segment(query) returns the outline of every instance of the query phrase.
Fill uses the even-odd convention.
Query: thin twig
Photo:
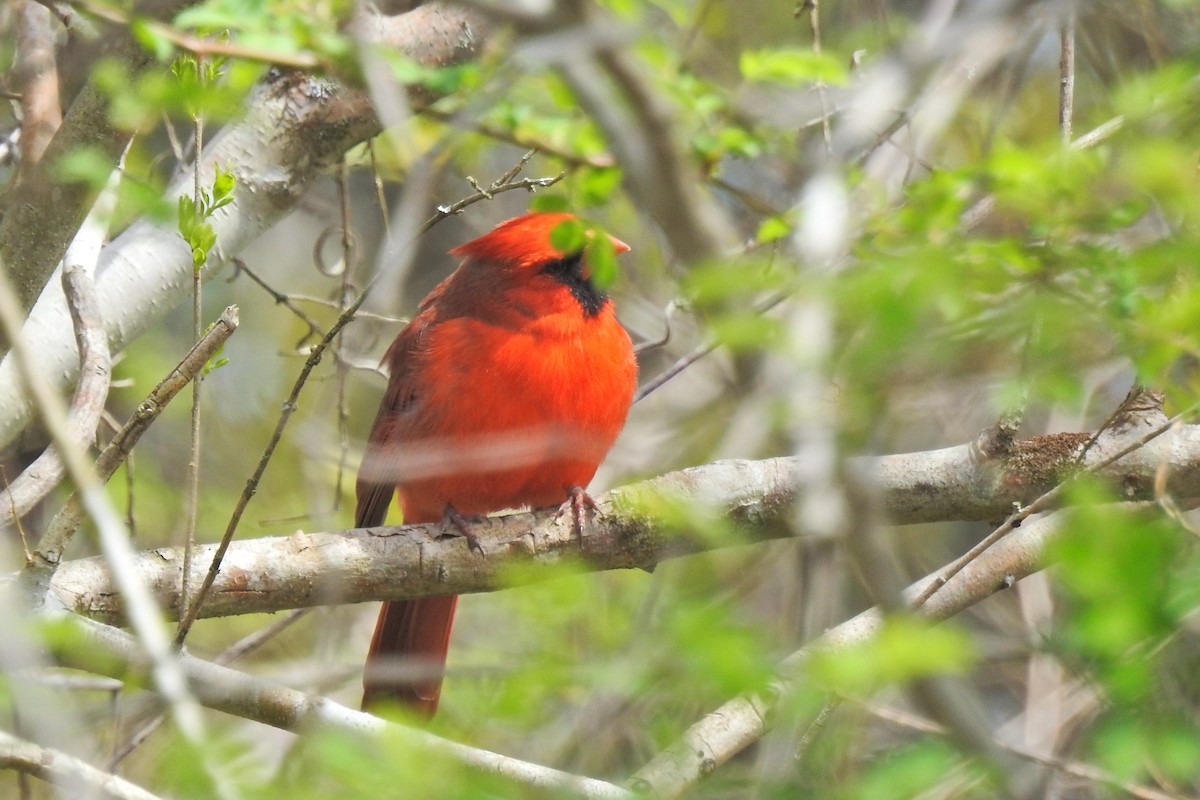
[[[533,150],[571,166],[601,169],[613,167],[616,163],[612,156],[606,153],[590,156],[570,152],[538,137],[524,135],[482,122],[474,120],[464,123],[460,115],[440,110],[432,105],[421,110],[419,114],[455,126],[466,124],[471,131],[494,140]]]
[[[1114,425],[1118,419],[1135,411],[1131,406],[1142,397],[1145,391],[1140,385],[1135,384],[1130,389],[1126,396],[1122,401],[1091,435],[1081,448],[1075,459],[1075,464],[1082,464],[1084,459],[1098,441],[1102,435]],[[1158,409],[1162,409],[1162,400],[1161,395],[1155,402]]]
[[[162,800],[157,796],[119,776],[101,771],[81,760],[60,751],[40,746],[0,731],[0,768],[16,770],[23,774],[34,775],[50,783],[69,788],[72,796],[85,787],[92,792],[98,792],[117,800]]]
[[[1124,126],[1125,118],[1122,114],[1105,122],[1071,142],[1071,148],[1076,149],[1086,149],[1094,146],[1112,137]]]
[[[308,326],[308,331],[297,341],[296,350],[300,350],[313,336],[319,337],[324,335],[324,331],[317,322],[293,302],[294,298],[275,289],[256,273],[240,258],[231,259],[236,271],[230,280],[236,278],[238,274],[244,274],[265,291],[271,295],[277,305],[282,305]]]
[[[199,491],[199,478],[201,451],[201,391],[204,375],[202,371],[195,375],[192,381],[192,399],[190,414],[188,459],[185,479],[184,527],[183,531],[184,549],[181,571],[181,601],[186,604],[190,595],[192,572],[192,556],[198,519]],[[203,115],[196,113],[193,118],[195,149],[192,167],[193,173],[193,214],[202,220],[205,215],[201,177],[205,127]],[[197,263],[192,268],[192,309],[193,341],[198,343],[203,336],[202,321],[202,301],[203,279],[201,265]],[[200,82],[204,82],[205,58],[197,55],[197,72]]]
[[[350,453],[349,417],[346,392],[350,366],[344,360],[344,336],[340,333],[334,340],[336,382],[337,430],[339,442],[339,456],[337,464],[333,503],[333,511],[340,511],[342,504],[343,486]],[[353,266],[352,262],[353,246],[350,217],[350,205],[348,189],[348,162],[343,158],[338,174],[337,183],[341,216],[342,267],[338,292],[338,301],[344,313],[344,305],[351,295]]]
[[[806,728],[797,744],[794,756],[796,760],[802,760],[810,750],[813,743],[842,703],[842,697],[831,697],[824,704],[816,716]]]
[[[437,207],[436,214],[425,222],[419,232],[423,233],[445,218],[459,214],[466,208],[480,201],[493,199],[494,195],[507,191],[522,189],[533,191],[550,186],[560,181],[566,175],[565,171],[553,177],[530,178],[502,183],[494,183],[485,189],[481,187],[474,193],[452,204]],[[535,151],[531,151],[522,157],[522,162],[527,161]]]
[[[1047,766],[1071,776],[1103,785],[1123,792],[1140,800],[1187,800],[1183,795],[1159,791],[1154,788],[1140,785],[1121,779],[1109,772],[1093,765],[1075,761],[1070,761],[1022,747],[997,741],[998,746],[1022,758]],[[902,710],[887,707],[861,700],[852,699],[853,702],[880,719],[911,730],[937,736],[947,736],[948,732],[944,727],[934,722]]]
[[[263,286],[274,295],[292,304],[303,303],[309,303],[335,309],[340,312],[344,310],[345,306],[344,302],[309,295],[294,293],[285,294],[277,293],[268,286]],[[391,316],[360,309],[356,316],[357,320],[371,320],[385,323],[402,325],[408,322],[408,318]],[[316,335],[323,335],[324,331],[318,328],[315,332]]]
[[[374,146],[374,139],[369,139],[366,144],[371,166],[371,171],[376,197],[376,201],[381,215],[383,228],[385,236],[390,235],[390,215],[387,205],[384,183],[379,169],[377,156]]]
[[[140,404],[121,430],[116,433],[98,457],[94,467],[101,483],[107,481],[130,455],[141,436],[157,418],[173,398],[198,374],[213,355],[235,331],[239,323],[237,306],[230,306],[168,376],[161,381]],[[44,580],[48,579],[60,561],[64,547],[83,519],[83,500],[77,493],[70,498],[52,520],[34,549],[35,562],[49,568]]]
[[[1075,77],[1075,29],[1076,19],[1073,7],[1067,3],[1067,17],[1060,28],[1059,91],[1059,126],[1061,138],[1064,145],[1070,145],[1072,138],[1074,89]]]
[[[211,56],[226,56],[304,70],[312,70],[322,66],[321,60],[311,53],[290,53],[243,46],[225,41],[204,39],[181,32],[169,25],[152,19],[141,17],[139,23],[145,25],[149,31],[176,46],[198,57]],[[133,21],[131,17],[113,6],[84,0],[75,0],[81,10],[101,19],[128,27]]]
[[[900,129],[910,122],[912,112],[905,110],[901,110],[884,129],[879,132],[874,139],[853,161],[854,166],[860,169],[865,166],[870,157],[895,135]]]
[[[832,139],[830,117],[828,108],[827,87],[824,80],[818,78],[815,83],[820,105],[823,141],[826,155],[832,155]],[[809,18],[812,35],[812,50],[814,54],[819,56],[822,52],[822,47],[820,21],[820,0],[805,0],[804,7],[809,11]]]
[[[0,481],[4,488],[4,493],[0,495],[0,500],[7,496],[9,502],[7,509],[12,515],[12,520],[21,542],[24,556],[24,563],[28,566],[32,561],[32,555],[29,548],[27,535],[20,514],[12,497],[11,486],[8,480],[4,466],[0,463]]]
[[[681,357],[674,363],[641,385],[635,394],[633,403],[637,403],[656,390],[683,371],[718,348],[721,343],[717,338],[713,337],[707,341],[697,346]],[[770,310],[789,296],[790,292],[784,291],[771,296],[756,305],[754,309],[756,313],[762,314]]]

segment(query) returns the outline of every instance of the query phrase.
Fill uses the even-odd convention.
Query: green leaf
[[[561,194],[540,192],[532,198],[529,206],[532,211],[543,212],[562,212],[567,211],[570,207],[570,203],[567,197]]]
[[[215,354],[204,366],[202,371],[205,376],[225,365],[229,363],[229,359],[225,357],[218,358]]]
[[[555,226],[550,233],[550,244],[564,254],[574,253],[583,250],[587,243],[585,227],[578,219],[567,219]]]
[[[202,222],[197,227],[196,246],[200,247],[206,252],[210,251],[215,244],[216,240],[215,230],[206,222]]]
[[[57,159],[54,164],[54,174],[60,181],[72,183],[84,183],[95,189],[100,189],[105,185],[115,166],[114,160],[95,147],[79,147],[71,150]]]
[[[194,83],[198,82],[199,72],[198,62],[195,56],[189,53],[183,53],[175,59],[171,67],[172,74],[182,83]]]
[[[949,625],[933,626],[927,621],[906,615],[887,618],[875,638],[856,646],[815,653],[810,665],[815,676],[835,689],[851,693],[870,692],[882,685],[909,681],[918,678],[941,674],[963,674],[976,660],[975,648],[967,634]]]
[[[166,62],[174,52],[174,46],[172,42],[154,27],[153,23],[141,18],[135,18],[130,21],[130,31],[136,40],[160,62]]]
[[[713,333],[722,344],[734,350],[759,351],[771,343],[780,340],[782,325],[778,319],[751,313],[725,315],[712,321]]]
[[[796,48],[782,48],[773,50],[746,51],[741,54],[739,65],[743,77],[750,81],[790,83],[812,83],[821,81],[832,84],[844,84],[847,80],[847,72],[842,60],[837,59],[827,52],[815,53],[811,50]]]
[[[756,240],[760,243],[764,244],[779,240],[791,234],[791,227],[783,217],[775,216],[766,219],[761,223],[756,234]]]
[[[228,202],[231,196],[236,183],[236,179],[232,172],[227,169],[225,170],[218,170],[214,179],[212,196],[214,201],[218,203]]]
[[[577,183],[581,205],[589,207],[596,207],[608,202],[612,195],[620,185],[622,177],[621,169],[613,168],[598,168],[586,170],[580,177]]]
[[[177,228],[184,240],[191,244],[193,241],[199,216],[192,198],[186,195],[178,197],[178,221]]]
[[[616,254],[612,241],[606,233],[598,229],[593,229],[591,239],[587,249],[587,263],[591,270],[591,278],[593,282],[599,289],[604,290],[614,282],[617,273]]]
[[[241,10],[222,8],[217,4],[213,3],[204,4],[202,3],[188,8],[180,12],[175,19],[175,26],[183,28],[231,29],[236,30],[244,29],[248,22],[255,21]]]

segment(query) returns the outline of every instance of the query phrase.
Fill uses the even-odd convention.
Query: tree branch
[[[69,415],[70,434],[79,447],[86,451],[93,441],[108,395],[111,373],[111,357],[96,294],[94,272],[117,200],[117,189],[124,166],[120,165],[113,172],[100,196],[64,256],[63,289],[66,296],[76,344],[80,354],[79,370],[80,378],[72,399]],[[0,496],[0,530],[11,520],[14,524],[60,483],[65,473],[65,465],[56,448],[50,445]]]
[[[729,545],[794,535],[788,526],[798,486],[796,463],[791,457],[758,461],[725,461],[668,474],[611,492],[600,498],[605,514],[590,523],[581,548],[570,527],[548,510],[490,518],[478,531],[487,557],[472,554],[461,537],[439,538],[440,524],[307,533],[233,542],[201,617],[214,617],[340,603],[495,590],[513,563],[544,567],[549,575],[566,559],[581,560],[593,569],[648,568],[662,560],[716,547],[712,541],[693,539],[661,522],[655,510],[677,501],[727,517],[744,531],[748,539],[725,542]],[[1077,470],[1076,457],[1090,434],[1065,433],[1016,441],[1007,454],[983,462],[970,445],[918,453],[851,459],[852,468],[872,481],[887,520],[896,524],[953,520],[995,520],[1007,517],[1016,503],[1030,503]],[[1200,496],[1200,425],[1174,428],[1100,472],[1127,500],[1154,500],[1156,473],[1167,468],[1166,490],[1177,496]],[[50,586],[70,609],[106,621],[119,620],[124,612],[102,559],[92,558],[63,563]],[[135,568],[152,588],[162,608],[176,610],[181,553],[171,547],[138,553]],[[1097,465],[1144,434],[1145,424],[1107,431],[1089,451],[1082,466]],[[205,545],[196,557],[210,558],[214,545]],[[520,572],[534,579],[534,569]]]
[[[238,306],[229,306],[200,341],[196,343],[175,369],[154,388],[123,427],[117,432],[97,458],[95,469],[100,480],[105,483],[126,459],[142,435],[158,417],[169,403],[199,372],[236,329],[239,323]],[[62,551],[84,518],[82,500],[77,492],[71,496],[51,521],[32,553],[33,561],[27,568],[35,585],[46,583],[61,559]]]
[[[0,229],[0,258],[8,265],[23,308],[29,310],[43,291],[58,296],[56,321],[64,329],[59,331],[60,364],[47,372],[56,376],[65,368],[70,376],[56,379],[65,384],[74,378],[77,365],[70,365],[72,346],[65,333],[67,315],[60,290],[50,278],[90,207],[95,192],[86,183],[62,181],[55,171],[62,158],[83,147],[99,152],[115,166],[131,135],[109,123],[109,100],[91,81],[75,96],[39,161],[28,168],[23,167],[14,183]],[[124,30],[113,33],[107,55],[121,62],[134,76],[154,63],[152,56]],[[138,12],[161,18],[170,18],[185,4],[185,0],[152,0],[138,5]],[[12,374],[4,371],[5,388],[13,385]],[[109,307],[102,303],[101,316],[109,317]],[[12,438],[3,436],[5,444]]]
[[[33,168],[37,164],[62,121],[62,112],[59,97],[57,68],[54,45],[54,32],[49,9],[33,0],[16,3],[17,25],[16,61],[13,67],[15,86],[21,97],[22,121],[21,126],[22,170]]]
[[[878,608],[872,608],[826,632],[823,636],[781,661],[777,677],[764,693],[740,695],[704,717],[684,733],[676,743],[643,766],[629,782],[634,791],[660,798],[677,797],[765,734],[772,714],[799,686],[808,659],[815,650],[846,648],[870,640],[878,631],[884,618]],[[1042,558],[1048,544],[1063,530],[1063,511],[1030,520],[955,575],[942,589],[916,611],[919,616],[934,621],[943,621],[1045,566]],[[904,593],[911,601],[934,575],[913,583]]]
[[[248,117],[222,131],[205,151],[205,163],[232,169],[239,185],[232,204],[222,209],[210,220],[219,243],[206,269],[215,271],[296,206],[314,177],[342,156],[346,150],[378,132],[379,126],[365,93],[301,73],[274,70],[247,102]],[[103,251],[97,275],[98,297],[112,348],[123,348],[184,298],[189,291],[192,272],[191,253],[174,228],[142,220],[129,227]],[[467,12],[436,1],[380,23],[379,39],[428,64],[447,64],[475,56],[483,41],[477,18]],[[78,368],[76,350],[68,328],[66,303],[61,291],[51,284],[38,300],[21,334],[29,349],[38,353],[46,373],[61,385],[75,378]],[[33,406],[19,386],[11,357],[0,363],[0,447],[12,441],[32,418]],[[166,193],[169,198],[189,193],[193,177],[180,175]],[[30,236],[44,235],[46,226],[32,225]],[[62,130],[50,147],[56,148]],[[14,213],[4,219],[7,228]]]
[[[184,654],[179,659],[192,691],[204,706],[294,732],[316,727],[360,735],[388,734],[427,750],[453,758],[469,768],[542,790],[598,800],[631,798],[630,793],[610,783],[579,776],[454,742],[414,728],[391,723],[366,713],[350,709],[325,698],[313,696]],[[52,647],[57,658],[65,664],[127,680],[133,674],[147,674],[152,667],[137,640],[122,631],[93,622],[71,617],[72,635],[60,637]]]
[[[100,792],[117,800],[160,800],[159,797],[120,777],[100,770],[80,760],[62,752],[21,740],[0,730],[0,768],[12,769],[34,775],[48,782],[67,787],[72,795],[80,792],[87,796]]]

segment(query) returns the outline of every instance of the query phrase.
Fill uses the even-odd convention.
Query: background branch
[[[496,775],[533,788],[598,800],[622,800],[632,795],[610,783],[578,776],[454,742],[419,729],[393,724],[366,713],[353,710],[322,697],[316,697],[184,654],[179,658],[192,690],[205,706],[290,731],[318,728],[357,735],[375,736],[386,733],[408,745],[449,757],[471,769]],[[136,639],[122,631],[91,621],[73,620],[74,637],[64,637],[53,650],[62,663],[126,679],[131,674],[146,674],[151,667]]]
[[[48,782],[65,787],[74,794],[98,792],[117,800],[160,800],[159,796],[151,793],[116,775],[106,773],[78,759],[64,753],[21,740],[0,730],[0,768],[15,769],[38,777]]]
[[[236,175],[238,189],[233,202],[210,218],[218,243],[205,271],[215,271],[296,206],[315,177],[338,160],[347,149],[378,132],[379,126],[365,94],[299,72],[272,72],[248,101],[248,117],[224,129],[206,149],[206,168],[227,167]],[[96,277],[99,300],[112,348],[122,348],[180,302],[190,290],[191,253],[174,228],[143,220],[133,224],[103,250]],[[380,39],[427,63],[446,64],[473,57],[484,43],[474,15],[442,3],[429,3],[381,24]],[[28,346],[38,353],[47,375],[59,385],[76,377],[78,359],[70,332],[65,298],[52,286],[33,310],[21,333]],[[0,363],[0,447],[10,443],[32,418],[31,401],[20,391],[11,357]],[[44,220],[18,220],[16,214],[8,214],[0,230],[0,257],[13,250],[42,264],[28,238],[39,238],[39,247],[57,236]],[[170,199],[191,192],[192,175],[180,175],[165,193]],[[5,245],[5,229],[21,224],[22,239]],[[46,156],[50,159],[63,130]],[[119,138],[118,154],[127,139]],[[56,213],[72,205],[65,201]],[[71,234],[79,222],[69,224]]]
[[[662,798],[678,797],[738,753],[760,739],[770,726],[771,716],[806,678],[805,665],[812,654],[819,650],[840,650],[866,641],[878,633],[884,617],[878,608],[872,608],[837,626],[781,662],[778,676],[764,693],[740,695],[709,714],[687,730],[676,743],[651,759],[629,781],[632,790]],[[916,611],[923,618],[942,622],[1041,568],[1047,545],[1063,530],[1064,511],[1030,520],[955,575],[941,590]],[[904,593],[911,600],[934,575],[912,583]]]
[[[80,449],[87,450],[91,446],[108,397],[112,362],[95,289],[94,272],[116,203],[116,193],[122,171],[120,164],[110,176],[108,182],[65,255],[62,283],[80,356],[80,378],[71,402],[68,421],[72,438]],[[65,473],[65,464],[55,448],[51,445],[0,495],[0,531],[11,518],[15,522],[58,485]]]
[[[170,402],[202,369],[237,328],[239,322],[237,306],[229,306],[201,340],[197,342],[176,368],[153,389],[137,408],[136,412],[114,436],[96,459],[95,468],[100,480],[106,482],[128,457],[139,439]],[[71,496],[51,521],[33,551],[34,560],[27,569],[36,574],[38,583],[48,582],[49,576],[60,561],[63,549],[84,518],[81,496],[77,493]]]

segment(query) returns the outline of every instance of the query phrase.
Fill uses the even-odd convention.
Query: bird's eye
[[[544,272],[556,276],[577,276],[582,274],[582,263],[583,251],[571,254],[549,263],[543,268]]]

